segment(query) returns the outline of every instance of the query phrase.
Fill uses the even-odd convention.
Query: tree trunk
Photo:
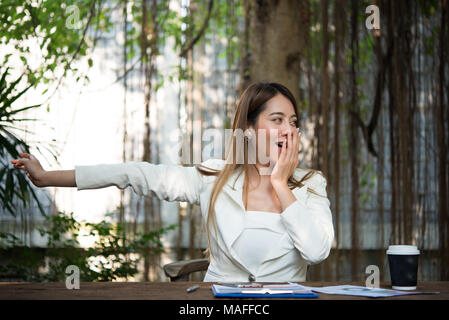
[[[402,213],[401,224],[401,242],[408,244],[412,244],[412,231],[413,227],[412,204],[413,199],[412,178],[414,177],[413,150],[413,106],[413,102],[408,94],[413,88],[413,82],[412,78],[413,72],[411,69],[412,63],[410,53],[410,21],[404,17],[410,17],[410,10],[412,4],[396,1],[395,4],[394,16],[398,17],[398,25],[397,34],[401,34],[404,36],[395,38],[397,42],[396,50],[394,50],[394,65],[396,86],[396,105],[398,124],[399,147],[400,181],[401,213]],[[401,20],[397,15],[401,15]]]
[[[329,136],[329,106],[330,84],[328,68],[329,58],[329,44],[328,23],[329,19],[328,14],[329,4],[328,0],[323,0],[321,3],[322,36],[322,52],[321,75],[321,95],[322,125],[322,135],[320,141],[321,142],[320,147],[322,163],[321,170],[327,178],[329,172],[329,156],[328,152],[329,142],[328,144]]]
[[[123,80],[123,134],[122,143],[123,147],[122,152],[122,161],[123,163],[127,161],[126,156],[127,131],[127,99],[126,101],[127,95],[127,46],[126,42],[127,38],[127,4],[128,4],[127,0],[123,0],[123,32],[124,36],[123,55],[123,75],[124,73]],[[119,219],[119,223],[124,223],[124,198],[125,190],[120,190],[120,198]]]
[[[251,73],[250,75],[251,63],[250,40],[250,30],[251,12],[251,8],[252,0],[243,0],[244,22],[243,37],[241,42],[240,51],[241,58],[240,61],[240,67],[239,74],[240,82],[237,89],[240,96],[243,92],[251,83]],[[230,119],[230,123],[233,121]]]
[[[351,177],[351,258],[352,280],[358,280],[355,275],[359,274],[358,255],[359,239],[358,235],[359,187],[359,175],[358,171],[359,163],[358,155],[359,151],[359,145],[358,126],[356,120],[353,116],[350,116],[349,132],[350,136],[349,141],[349,150]],[[351,7],[351,71],[350,75],[351,81],[351,99],[350,112],[358,114],[358,92],[357,83],[356,64],[358,60],[358,13],[359,11],[358,0],[351,0]]]
[[[344,21],[346,21],[346,14],[344,9],[346,4],[344,0],[337,0],[335,4],[334,13],[335,35],[335,89],[334,122],[333,153],[334,162],[333,163],[332,188],[334,195],[335,202],[334,202],[335,230],[335,237],[337,245],[336,256],[336,274],[338,280],[339,270],[339,246],[341,245],[340,238],[340,168],[340,129],[340,118],[341,98],[343,94],[340,95],[341,89],[341,83],[340,79],[342,72],[343,65],[342,54],[342,49],[344,49]]]
[[[152,0],[150,10],[148,10],[147,0],[143,0],[142,5],[142,25],[141,50],[143,57],[143,64],[145,82],[144,83],[144,109],[145,107],[144,124],[143,151],[142,161],[152,163],[151,147],[150,105],[152,96],[152,80],[155,73],[155,60],[158,54],[157,47],[159,38],[158,35],[157,15],[158,11],[157,4],[157,0]],[[161,220],[158,210],[154,211],[153,200],[151,196],[144,197],[144,232],[147,233],[161,228]],[[146,256],[144,264],[145,269],[144,276],[145,281],[149,281],[150,256]],[[148,17],[149,11],[151,15],[149,20]]]
[[[438,199],[439,217],[439,230],[440,254],[441,260],[440,269],[441,271],[440,280],[449,280],[449,273],[448,269],[449,259],[449,216],[448,199],[449,195],[448,188],[448,140],[448,120],[447,115],[448,103],[445,98],[445,89],[446,75],[445,70],[447,67],[447,57],[448,29],[449,9],[448,0],[441,0],[441,19],[439,45],[439,68],[438,91],[438,98],[436,114],[436,126],[438,151],[438,183],[439,195]],[[446,97],[448,93],[446,90]]]
[[[240,86],[242,92],[246,88],[245,85],[258,81],[278,82],[289,88],[297,100],[299,99],[300,58],[304,47],[304,36],[305,30],[301,27],[300,12],[299,7],[301,2],[290,0],[280,1],[269,0],[265,1],[245,2],[245,6],[249,15],[249,35],[250,58],[246,55],[243,56],[245,64],[249,64],[248,68],[244,69],[244,77]]]

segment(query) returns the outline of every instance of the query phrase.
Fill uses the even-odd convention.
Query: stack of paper
[[[304,298],[315,297],[319,297],[310,290],[300,285],[293,283],[288,284],[276,284],[256,285],[252,284],[246,285],[245,284],[237,285],[230,284],[226,285],[219,285],[215,284],[211,286],[215,297],[261,297],[265,298],[272,297],[292,297],[290,298],[299,297]]]
[[[338,285],[340,286],[318,287],[303,287],[312,291],[326,294],[358,296],[369,297],[373,298],[386,297],[390,297],[403,295],[420,294],[434,294],[440,292],[429,292],[407,291],[401,291],[388,289],[378,288],[373,288],[360,286],[346,285]]]

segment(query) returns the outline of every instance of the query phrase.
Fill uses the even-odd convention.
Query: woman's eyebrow
[[[274,113],[270,113],[269,116],[274,115],[282,115],[282,116],[286,115],[282,112],[272,112]],[[296,117],[296,114],[294,114],[290,116],[290,118],[295,117]]]

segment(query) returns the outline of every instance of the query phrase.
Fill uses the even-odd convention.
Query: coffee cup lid
[[[420,254],[420,251],[418,250],[416,246],[410,245],[391,245],[388,247],[387,254],[404,255],[413,255]]]

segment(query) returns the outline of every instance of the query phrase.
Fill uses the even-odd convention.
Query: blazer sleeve
[[[297,199],[281,213],[281,219],[289,235],[293,241],[295,246],[308,264],[315,264],[320,262],[328,257],[334,238],[334,231],[330,207],[330,203],[327,197],[326,186],[326,179],[320,174],[316,174],[307,181],[305,186],[291,190]],[[316,195],[307,191],[308,186],[320,195]]]
[[[90,165],[84,166],[75,166],[75,177],[77,190],[96,189],[112,186],[115,186],[122,190],[130,185],[135,193],[143,196],[156,195],[160,200],[175,201],[185,201],[194,204],[199,204],[199,196],[202,185],[202,176],[194,166],[186,167],[180,165],[158,164],[152,164],[148,162],[125,162],[127,163]],[[209,159],[201,164],[208,166]]]

